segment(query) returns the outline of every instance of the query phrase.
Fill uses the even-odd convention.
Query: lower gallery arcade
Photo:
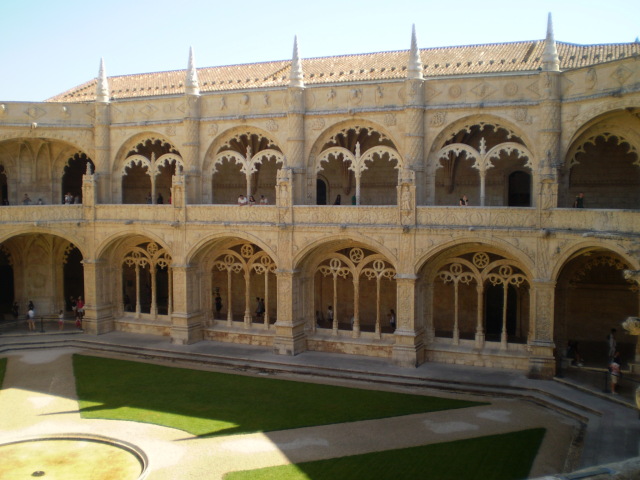
[[[14,287],[3,289],[1,301],[5,312],[17,300],[23,313],[29,299],[36,304],[37,315],[49,315],[61,309],[70,310],[69,297],[86,296],[85,332],[102,333],[115,330],[168,336],[175,344],[211,340],[267,346],[282,354],[297,354],[309,350],[375,356],[408,366],[432,361],[519,369],[548,377],[547,370],[538,371],[532,366],[536,345],[555,349],[571,340],[580,341],[582,356],[604,357],[604,339],[610,327],[638,310],[638,288],[624,279],[622,271],[631,267],[619,253],[593,245],[577,248],[573,253],[558,260],[553,278],[542,280],[533,276],[530,258],[520,258],[505,241],[502,248],[478,238],[446,244],[425,256],[415,265],[405,267],[383,243],[367,244],[359,234],[350,238],[347,232],[323,242],[309,241],[313,232],[304,232],[309,248],[295,257],[292,265],[280,260],[269,242],[222,234],[200,241],[195,250],[179,260],[164,241],[138,233],[122,234],[109,240],[94,260],[85,258],[86,247],[62,235],[34,231],[5,238],[0,251],[1,284]],[[626,358],[634,358],[634,337],[618,339]]]

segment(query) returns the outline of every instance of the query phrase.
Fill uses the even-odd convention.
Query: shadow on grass
[[[542,428],[443,443],[363,454],[310,462],[229,473],[224,476],[224,480],[331,480],[342,478],[353,480],[400,480],[404,479],[439,480],[518,480],[527,478],[545,434],[545,429]]]
[[[149,423],[179,429],[200,437],[263,432],[374,419],[468,407],[487,404],[445,398],[325,385],[269,378],[263,378],[162,366],[143,363],[78,355],[73,355],[73,363],[81,416],[85,418],[115,419]]]

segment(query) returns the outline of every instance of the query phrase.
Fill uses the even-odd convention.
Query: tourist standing
[[[82,329],[82,321],[84,313],[84,303],[81,296],[79,296],[76,303],[76,326],[78,329]]]
[[[584,194],[585,193],[581,192],[576,196],[573,207],[576,208],[584,208]]]
[[[64,311],[62,310],[59,311],[58,320],[59,330],[62,331],[64,327]]]
[[[620,353],[616,351],[613,357],[609,366],[610,379],[611,387],[611,394],[618,394],[617,390],[616,392],[618,382],[621,372],[621,364]]]
[[[390,326],[393,332],[395,330],[396,326],[396,318],[394,309],[390,309],[390,311],[388,315]]]
[[[459,201],[459,206],[467,206],[469,205],[469,201],[467,196],[463,194]]]
[[[327,318],[330,325],[334,324],[333,323],[334,316],[334,312],[332,306],[328,306],[327,314]]]
[[[30,306],[27,313],[27,323],[29,331],[34,331],[36,330],[35,323],[35,313],[34,309],[33,304],[34,303],[30,302]]]
[[[30,205],[32,202],[28,194],[26,192],[24,195],[23,202],[22,200],[23,205]]]

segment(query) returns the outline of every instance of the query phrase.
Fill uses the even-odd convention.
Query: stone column
[[[556,282],[544,280],[533,280],[530,291],[531,302],[530,311],[530,339],[528,343],[530,351],[528,376],[532,378],[551,379],[555,374],[555,366],[553,334],[555,290]]]
[[[95,158],[93,159],[98,175],[99,182],[96,194],[97,201],[101,203],[112,203],[111,172],[110,149],[110,105],[107,103],[95,103],[95,110],[94,138],[95,152]],[[83,203],[85,197],[83,191]]]
[[[424,80],[415,78],[405,80],[405,89],[406,93],[405,102],[405,123],[406,127],[405,148],[406,155],[404,159],[405,163],[404,167],[412,170],[411,184],[418,189],[414,193],[414,204],[425,202],[426,198],[426,180],[424,170],[424,145],[425,139],[424,134],[425,130],[424,97]]]
[[[538,163],[538,171],[533,173],[533,184],[532,192],[538,192],[538,208],[545,210],[552,208],[557,208],[559,188],[558,168],[562,163],[560,147],[561,127],[561,105],[559,97],[560,72],[542,72],[541,77],[542,87],[542,99],[540,106],[539,140],[541,157]]]
[[[304,114],[305,110],[304,93],[304,88],[290,86],[288,89],[288,105],[289,109],[287,115],[288,131],[286,160],[287,166],[292,167],[293,196],[293,200],[294,204],[305,204],[305,196],[303,190],[305,183],[305,164],[304,153],[305,143]]]
[[[425,356],[423,340],[424,333],[422,328],[418,326],[415,308],[415,294],[417,277],[412,274],[396,274],[397,301],[397,327],[395,333],[395,342],[393,349],[392,357],[394,364],[405,367],[415,367],[425,362]]]
[[[283,270],[281,269],[276,271],[278,297],[277,320],[275,324],[276,331],[273,345],[274,353],[284,355],[295,355],[306,350],[306,338],[304,328],[304,319],[301,312],[299,300],[300,294],[299,273],[292,270]]]
[[[201,203],[201,173],[199,169],[200,143],[200,95],[186,95],[186,110],[184,120],[185,133],[181,151],[187,172],[185,185],[186,189],[184,206],[189,201],[192,203]]]
[[[97,198],[96,197],[96,179],[94,174],[89,169],[90,165],[87,163],[87,173],[83,175],[82,190],[83,217],[85,220],[92,221],[95,219],[95,207]]]
[[[189,265],[171,265],[173,292],[173,310],[171,316],[171,343],[184,345],[195,343],[203,339],[203,312],[201,308],[199,294],[200,288],[197,268]]]
[[[109,281],[110,275],[110,270],[104,262],[90,259],[83,259],[84,281],[84,288],[85,312],[83,322],[83,327],[86,333],[97,335],[106,333],[114,330],[113,306],[110,299],[121,298],[113,292],[111,286],[120,282]]]

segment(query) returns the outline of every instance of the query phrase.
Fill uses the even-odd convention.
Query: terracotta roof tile
[[[425,77],[535,71],[540,67],[545,42],[533,41],[433,48],[420,50]],[[408,59],[408,50],[302,59],[305,84],[310,85],[350,82],[363,82],[405,78]],[[289,82],[291,60],[276,61],[238,65],[198,68],[198,77],[201,93],[286,86]],[[185,70],[169,71],[108,77],[111,98],[116,100],[154,96],[184,94]],[[640,42],[619,44],[583,45],[556,42],[561,70],[565,70],[588,66],[640,54]],[[50,102],[95,101],[96,78],[46,100]]]

